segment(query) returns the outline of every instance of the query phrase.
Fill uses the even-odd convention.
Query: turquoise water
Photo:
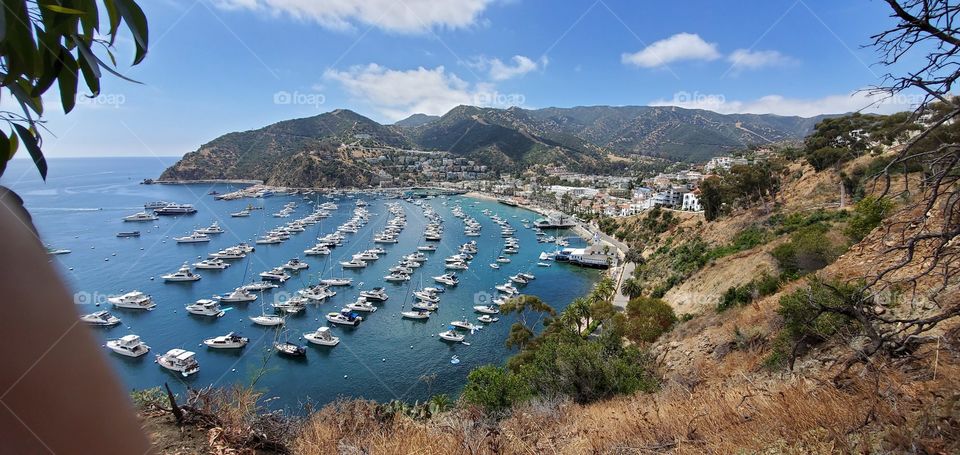
[[[42,182],[30,162],[15,160],[0,181],[21,194],[46,244],[72,250],[72,254],[51,257],[77,296],[79,314],[107,308],[124,322],[112,328],[88,328],[104,341],[134,332],[153,348],[151,353],[135,360],[103,351],[130,389],[154,387],[165,382],[176,388],[247,383],[267,366],[256,386],[267,390],[272,406],[294,408],[305,402],[322,404],[343,396],[382,400],[421,400],[436,393],[458,394],[470,369],[480,365],[503,362],[511,353],[503,344],[514,316],[508,316],[466,338],[472,345],[442,343],[436,336],[452,320],[466,317],[475,322],[474,301],[496,294],[493,288],[518,271],[532,272],[538,277],[521,291],[538,296],[559,310],[587,291],[599,275],[596,271],[558,263],[549,268],[535,267],[539,253],[553,248],[536,242],[534,232],[522,227],[520,220],[536,218],[532,212],[491,202],[458,197],[426,200],[445,219],[443,240],[409,283],[394,284],[383,282],[388,269],[421,244],[425,221],[420,207],[401,201],[409,223],[395,244],[373,244],[372,237],[390,217],[383,200],[369,197],[370,222],[328,257],[303,255],[318,235],[332,232],[353,214],[354,199],[343,198],[331,217],[278,245],[256,245],[256,252],[223,271],[199,270],[203,278],[192,284],[165,284],[159,276],[176,270],[182,263],[243,241],[250,242],[262,232],[310,213],[314,207],[298,196],[278,196],[257,200],[214,201],[209,191],[225,192],[239,187],[224,184],[172,185],[139,185],[143,177],[156,177],[173,158],[51,159],[48,182]],[[220,319],[188,315],[183,306],[253,281],[258,273],[280,265],[297,256],[311,265],[273,292],[292,292],[317,281],[317,274],[354,277],[354,287],[336,287],[338,295],[289,318],[284,332],[253,325],[247,317],[261,313],[261,300],[272,301],[271,292],[252,303],[235,305]],[[295,360],[269,355],[275,337],[307,344],[298,337],[327,324],[322,316],[356,299],[360,290],[384,286],[391,298],[355,329],[332,327],[342,343],[332,349],[309,345],[306,360]],[[443,259],[468,240],[478,240],[479,251],[469,271],[458,272],[462,282],[441,296],[440,310],[426,322],[401,319],[398,313],[413,303],[411,292],[420,286],[436,285],[430,277],[443,273]],[[123,223],[121,218],[142,209],[143,203],[156,200],[195,204],[199,212],[191,216],[163,217],[152,223]],[[186,380],[155,365],[154,355],[177,347],[196,351],[201,371]],[[499,227],[481,212],[485,207],[507,219],[516,228],[521,248],[499,271],[488,267],[503,245]],[[104,297],[136,289],[151,295],[158,306],[152,311],[126,310],[94,305]],[[213,350],[200,345],[202,340],[234,331],[252,339],[244,350]],[[382,246],[389,252],[364,269],[342,270],[336,263],[373,246]],[[217,220],[227,230],[206,244],[176,244],[171,238],[186,235]],[[481,238],[463,236],[463,223],[449,212],[458,203],[483,225]],[[232,218],[228,215],[252,203],[266,206],[248,218]],[[289,201],[297,202],[297,210],[289,219],[270,216]],[[115,238],[117,231],[141,230],[141,238]],[[450,364],[452,354],[460,357],[460,364]]]

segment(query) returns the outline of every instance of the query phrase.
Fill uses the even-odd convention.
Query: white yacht
[[[499,318],[491,316],[492,315],[487,314],[483,314],[477,318],[479,322],[486,323],[493,323],[499,321]]]
[[[409,319],[415,319],[420,320],[427,319],[431,316],[429,311],[406,311],[401,313],[401,317]]]
[[[434,276],[433,279],[437,282],[447,285],[453,286],[458,284],[459,282],[455,274],[451,273],[447,273],[439,276]]]
[[[171,205],[171,203],[166,201],[153,201],[144,204],[144,208],[147,210],[153,210],[165,207],[169,205]]]
[[[135,290],[119,296],[108,297],[107,301],[112,304],[117,308],[136,309],[152,310],[157,305],[152,301],[151,296]]]
[[[280,287],[273,283],[265,281],[261,281],[259,282],[253,282],[249,284],[242,286],[241,289],[245,291],[266,291],[274,289]]]
[[[245,209],[238,212],[236,212],[230,213],[231,217],[249,217],[251,213],[251,211]]]
[[[192,264],[197,269],[206,269],[221,270],[225,269],[231,265],[225,262],[222,259],[216,258],[214,259],[206,259],[199,262]]]
[[[439,338],[444,341],[457,342],[462,342],[465,337],[461,334],[452,329],[445,331],[438,334]]]
[[[179,372],[182,376],[187,377],[199,371],[199,365],[194,357],[196,353],[176,348],[170,350],[163,355],[157,355],[156,362],[163,367],[171,371]]]
[[[277,244],[282,243],[282,239],[276,236],[270,235],[258,238],[255,241],[256,244]]]
[[[327,246],[319,245],[304,250],[304,254],[308,255],[327,255],[331,253],[331,250]]]
[[[362,317],[345,308],[339,312],[331,312],[326,315],[326,319],[330,322],[335,324],[342,325],[357,326],[363,319]]]
[[[219,224],[216,220],[211,225],[205,228],[197,229],[195,232],[203,234],[221,234],[225,232],[223,228]]]
[[[196,231],[191,234],[187,236],[181,237],[175,237],[174,240],[178,243],[198,243],[208,242],[212,239],[205,234]]]
[[[354,311],[365,312],[375,312],[378,308],[369,302],[363,297],[359,297],[355,302],[352,302],[346,305],[346,309],[347,308]]]
[[[332,335],[328,327],[320,327],[314,332],[308,333],[304,333],[303,336],[308,342],[315,344],[326,346],[335,346],[339,343],[340,339]]]
[[[417,247],[418,251],[426,251],[433,252],[437,250],[436,246],[430,245],[422,245],[424,246],[419,246]]]
[[[273,315],[268,315],[265,314],[257,316],[251,316],[249,319],[256,324],[266,326],[278,326],[284,324],[285,320],[284,318],[279,316]]]
[[[325,285],[314,285],[297,291],[298,295],[315,302],[319,302],[336,295],[336,292],[331,290]]]
[[[166,274],[161,276],[165,281],[170,282],[190,282],[200,280],[201,276],[192,272],[189,267],[185,262],[178,271],[170,274]]]
[[[395,272],[385,276],[384,279],[389,282],[398,282],[409,281],[411,278],[411,276],[407,274]]]
[[[386,292],[383,287],[377,287],[370,290],[362,291],[360,292],[360,296],[370,301],[374,301],[383,302],[389,298]]]
[[[219,305],[218,301],[210,299],[201,299],[196,301],[196,302],[185,307],[186,311],[192,314],[203,316],[220,317],[224,315],[224,312]]]
[[[309,264],[300,260],[299,258],[294,258],[289,261],[281,266],[281,267],[286,270],[295,271],[294,272],[309,268]]]
[[[354,258],[349,261],[341,261],[340,263],[343,268],[363,268],[367,266],[367,264],[365,261]]]
[[[420,300],[411,304],[411,308],[418,310],[431,311],[436,311],[439,307],[437,303]]]
[[[518,289],[508,282],[504,284],[494,286],[496,289],[509,295],[514,295],[520,293]]]
[[[101,326],[113,326],[121,323],[120,319],[106,311],[100,311],[93,313],[80,316],[81,321],[90,325]]]
[[[475,311],[481,313],[491,315],[495,314],[499,314],[499,310],[496,306],[490,305],[485,306],[481,305],[479,306],[475,306],[473,307]]]
[[[504,256],[499,256],[496,260],[496,262],[501,263],[510,263],[511,261],[510,259]]]
[[[527,276],[519,274],[518,274],[509,277],[510,281],[517,284],[524,285],[528,284],[530,280],[525,277]]]
[[[276,302],[272,304],[272,307],[278,311],[282,311],[288,314],[296,314],[304,310],[307,302],[308,302],[306,298],[301,296],[296,296],[285,300]]]
[[[208,258],[214,259],[233,260],[238,259],[242,259],[246,257],[246,255],[243,251],[236,247],[231,247],[226,249],[218,251],[219,252],[209,254]]]
[[[259,297],[242,287],[240,287],[229,293],[218,297],[220,302],[231,303],[245,303],[254,301]]]
[[[191,204],[169,204],[165,206],[155,209],[154,213],[158,215],[173,215],[190,214],[198,212]]]
[[[497,270],[501,268],[501,266],[497,263],[492,263],[488,265],[493,269]]]
[[[118,354],[130,357],[139,357],[149,352],[151,347],[143,343],[139,336],[133,334],[129,334],[118,338],[120,339],[109,340],[105,343],[107,348]]]
[[[237,349],[242,348],[248,344],[249,338],[238,335],[233,332],[231,332],[225,335],[203,340],[203,344],[210,348],[221,349]]]
[[[159,218],[157,215],[145,212],[138,212],[134,214],[124,217],[122,221],[129,222],[145,222],[158,220]]]
[[[259,275],[263,281],[269,281],[284,282],[289,279],[290,279],[290,275],[286,273],[281,267],[278,267],[268,271],[262,272]]]
[[[474,330],[480,329],[483,327],[474,324],[465,319],[453,321],[449,324],[457,328],[473,331]]]
[[[430,292],[425,290],[419,290],[414,292],[414,296],[423,301],[433,303],[439,303],[440,299],[438,295],[434,292]]]

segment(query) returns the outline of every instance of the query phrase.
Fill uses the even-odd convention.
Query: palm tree
[[[627,296],[631,299],[641,295],[643,291],[643,286],[641,282],[635,278],[631,277],[624,280],[621,286],[620,290],[623,295]]]
[[[604,301],[610,300],[614,295],[616,290],[614,280],[610,277],[605,275],[595,286],[590,296],[593,300]]]

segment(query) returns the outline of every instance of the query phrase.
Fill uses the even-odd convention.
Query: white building
[[[745,165],[749,162],[743,158],[736,158],[727,156],[713,157],[704,167],[704,171],[711,172],[720,169],[728,170],[735,165]]]
[[[673,187],[656,192],[651,199],[651,206],[681,207],[684,199],[684,194],[687,193],[686,188],[682,187]]]
[[[703,210],[698,197],[696,193],[691,192],[683,194],[681,210],[688,211],[699,212]]]

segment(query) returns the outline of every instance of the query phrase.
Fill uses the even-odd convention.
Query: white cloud
[[[725,114],[734,113],[769,114],[792,116],[810,117],[822,114],[837,114],[858,111],[872,113],[888,114],[915,108],[921,97],[910,95],[898,95],[891,97],[861,92],[839,95],[832,95],[814,99],[790,98],[779,95],[768,95],[752,100],[728,100],[722,95],[717,95],[683,92],[679,92],[670,100],[660,99],[650,102],[650,106],[675,106],[692,109],[703,109]]]
[[[716,44],[707,42],[698,35],[689,33],[678,33],[668,38],[657,41],[635,53],[623,53],[621,59],[624,64],[630,64],[641,67],[651,68],[663,66],[675,61],[690,60],[715,60],[721,57]]]
[[[434,28],[464,28],[478,23],[482,13],[493,0],[323,0],[213,0],[216,7],[226,10],[248,10],[288,16],[299,20],[312,21],[331,29],[351,29],[357,24],[377,27],[387,31],[401,33],[422,33]]]
[[[731,71],[738,72],[744,70],[748,70],[759,69],[769,67],[785,66],[797,63],[795,59],[774,50],[765,50],[753,51],[746,49],[737,49],[726,58],[731,64]]]
[[[504,107],[524,104],[524,96],[500,94],[492,84],[486,83],[470,84],[441,66],[431,69],[420,67],[408,70],[394,70],[372,63],[365,66],[355,66],[343,71],[329,70],[324,73],[324,78],[339,83],[356,101],[369,106],[388,120],[399,120],[415,113],[422,113],[432,115],[441,115],[460,104]]]
[[[522,55],[514,55],[512,59],[508,62],[504,63],[497,58],[484,61],[483,67],[489,68],[490,74],[490,78],[496,81],[501,81],[521,76],[537,69],[541,69],[546,68],[548,61],[546,56],[542,57],[536,61]],[[514,62],[511,67],[510,62]]]

